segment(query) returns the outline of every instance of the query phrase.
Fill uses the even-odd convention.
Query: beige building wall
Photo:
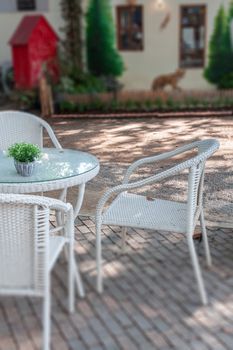
[[[180,28],[179,19],[179,9],[180,5],[194,5],[203,4],[207,5],[206,36],[206,59],[208,54],[208,43],[213,30],[214,18],[220,5],[223,4],[227,8],[230,0],[164,0],[165,6],[163,10],[158,10],[156,6],[156,0],[136,0],[136,3],[144,6],[144,51],[120,52],[125,64],[125,70],[121,79],[125,89],[134,89],[138,90],[145,89],[150,89],[153,78],[161,74],[164,74],[175,71],[179,64],[179,32]],[[30,11],[22,12],[0,12],[0,64],[6,61],[11,61],[11,51],[8,42],[16,28],[22,17],[27,14],[32,14],[41,13],[46,17],[57,33],[61,35],[59,31],[63,24],[60,11],[60,0],[48,0],[48,11],[42,12]],[[184,88],[189,89],[205,89],[214,87],[208,84],[203,77],[203,69],[194,68],[186,70],[186,74],[179,85]],[[127,0],[110,0],[112,5],[113,16],[116,22],[116,5],[127,5]],[[161,23],[169,11],[172,16],[166,27],[162,30],[160,28]],[[83,0],[84,12],[85,12],[89,0]]]
[[[120,52],[125,63],[125,71],[121,79],[126,89],[150,89],[153,78],[159,75],[175,71],[179,65],[179,30],[180,32],[179,15],[180,5],[207,5],[206,32],[206,59],[208,54],[208,43],[213,30],[214,18],[219,8],[220,4],[224,4],[227,9],[229,0],[176,0],[164,0],[165,5],[164,9],[158,10],[156,6],[156,0],[137,0],[136,3],[144,6],[144,51]],[[203,77],[203,69],[197,68],[190,68],[186,70],[186,76],[180,81],[179,85],[184,88],[189,89],[205,89],[213,88],[213,85],[208,84]],[[114,17],[116,20],[116,5],[125,5],[127,0],[112,0]],[[159,26],[169,11],[171,15],[170,20],[165,28],[162,31]]]
[[[39,11],[23,11],[5,12],[1,11],[0,14],[0,66],[4,62],[11,61],[11,49],[8,42],[15,30],[17,26],[20,22],[23,16],[28,15],[34,15],[39,13],[44,15],[57,33],[59,34],[59,30],[62,26],[62,20],[60,10],[60,0],[48,0],[48,11],[43,12]],[[4,0],[7,1],[9,0]]]

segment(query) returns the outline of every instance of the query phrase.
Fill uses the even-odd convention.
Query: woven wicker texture
[[[119,226],[127,226],[141,228],[154,229],[154,227],[159,230],[165,230],[169,231],[175,230],[178,232],[186,232],[186,220],[187,214],[186,205],[183,203],[176,203],[169,201],[156,199],[152,199],[142,196],[124,192],[117,197],[106,211],[103,219],[105,224],[113,225],[117,222]],[[161,211],[161,215],[155,215],[159,210]]]
[[[49,124],[42,119],[32,114],[27,113],[23,112],[13,111],[4,111],[0,113],[0,150],[6,150],[11,145],[17,142],[24,142],[37,144],[39,147],[43,147],[43,130],[46,130],[53,144],[57,148],[62,148]]]
[[[148,229],[169,231],[187,233],[187,240],[193,266],[198,285],[199,291],[203,304],[207,304],[207,297],[202,278],[197,256],[192,238],[193,233],[198,219],[200,219],[206,254],[207,264],[211,266],[211,260],[205,226],[202,202],[205,161],[219,148],[219,142],[214,139],[208,139],[203,141],[198,141],[178,148],[173,151],[158,155],[141,159],[133,163],[127,170],[122,184],[107,190],[98,203],[96,213],[97,253],[97,287],[100,292],[102,291],[101,258],[101,225],[105,224],[118,225],[124,227],[135,227]],[[151,198],[137,194],[127,193],[153,184],[165,179],[170,178],[188,170],[187,198],[184,203],[173,201],[163,200]],[[195,149],[197,154],[165,170],[153,175],[134,182],[130,182],[131,175],[143,164],[161,161]],[[126,229],[123,229],[122,236],[122,247],[125,248]],[[113,196],[116,198],[105,208],[106,204]]]
[[[50,273],[57,259],[64,247],[67,248],[66,252],[68,264],[69,308],[70,312],[74,311],[74,287],[75,275],[79,286],[79,291],[83,292],[81,279],[75,265],[74,250],[74,224],[73,209],[71,205],[55,199],[37,196],[4,194],[0,194],[0,257],[1,261],[0,268],[0,294],[5,295],[25,295],[42,297],[44,301],[43,308],[43,324],[44,328],[43,341],[43,350],[50,350]],[[50,210],[58,210],[62,217],[62,225],[51,230],[49,226]],[[55,234],[59,231],[59,235]]]
[[[47,255],[52,257],[55,254],[58,242],[56,237],[49,237],[49,218],[50,210],[59,210],[59,212],[67,213],[73,209],[71,205],[55,199],[44,197],[0,194],[0,218],[1,222],[0,231],[0,254],[1,258],[0,271],[0,293],[18,294],[20,291],[30,295],[43,295],[45,286],[45,274],[49,267],[50,262],[49,259],[46,266]],[[58,237],[60,240],[59,244],[67,242],[63,237]]]

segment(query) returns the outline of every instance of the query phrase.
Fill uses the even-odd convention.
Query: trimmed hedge
[[[148,100],[140,101],[136,100],[116,101],[110,101],[106,102],[101,100],[97,98],[90,102],[74,102],[66,100],[59,102],[58,107],[58,112],[63,113],[81,113],[90,112],[90,111],[111,113],[112,112],[141,111],[177,111],[199,109],[217,109],[228,108],[233,107],[233,98],[227,97],[221,97],[211,100],[202,99],[190,96],[185,98],[182,100],[177,100],[171,97],[169,97],[165,100],[159,97],[154,100]]]

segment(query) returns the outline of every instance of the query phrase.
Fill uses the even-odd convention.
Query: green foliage
[[[219,83],[219,88],[224,89],[233,89],[233,71],[223,76]]]
[[[89,5],[86,17],[87,23],[86,36],[87,56],[87,60],[89,71],[93,74],[97,76],[112,76],[116,77],[121,75],[123,71],[123,62],[114,45],[115,37],[113,21],[112,17],[110,4],[109,0],[90,0]]]
[[[196,107],[201,104],[201,100],[197,99],[198,98],[191,96],[189,96],[185,98],[184,101],[184,106],[186,106],[186,108],[190,108],[191,109]]]
[[[13,103],[17,104],[18,108],[22,110],[29,110],[35,108],[37,108],[37,106],[39,102],[38,91],[34,89],[32,90],[23,90],[25,91],[19,90],[15,90],[11,93],[10,98],[10,99]]]
[[[64,33],[64,40],[62,40],[62,59],[64,64],[64,68],[68,69],[71,72],[76,71],[82,72],[83,68],[82,49],[83,44],[82,39],[82,0],[61,0],[60,4],[61,8],[61,12],[64,22],[64,27],[61,29]]]
[[[224,76],[228,74],[233,71],[233,54],[231,44],[230,27],[230,23],[229,19],[233,12],[232,3],[229,12],[229,16],[226,15],[225,11],[223,6],[221,6],[216,16],[215,21],[214,30],[210,40],[209,49],[209,56],[208,65],[205,70],[204,73],[205,78],[210,82],[215,84],[219,87],[221,87],[221,82]]]
[[[104,82],[102,79],[89,74],[86,74],[86,78],[76,86],[76,92],[79,93],[95,93],[102,92],[106,91],[106,87]]]
[[[228,22],[230,22],[233,18],[233,0],[231,0],[229,4],[228,17]]]
[[[66,112],[71,113],[77,111],[77,107],[76,103],[75,103],[68,101],[61,101],[59,104],[59,109],[61,113],[65,113]]]
[[[72,94],[81,93],[95,93],[102,92],[106,91],[105,82],[101,79],[87,74],[85,75],[86,79],[81,80],[81,78],[78,83],[74,81],[74,80],[67,76],[65,76],[60,79],[60,83],[56,88],[57,91]]]
[[[62,92],[70,94],[74,94],[76,91],[75,83],[73,79],[72,79],[68,76],[63,76],[60,78],[60,82],[58,86],[56,86],[56,91]]]
[[[162,109],[164,106],[164,102],[162,98],[159,97],[155,99],[155,105],[158,109]]]
[[[166,103],[168,107],[168,108],[173,109],[175,109],[177,105],[177,103],[172,97],[168,97],[167,101],[166,102]]]
[[[144,103],[144,108],[147,110],[149,110],[153,108],[153,101],[151,100],[146,100]]]
[[[36,145],[22,142],[23,143],[16,143],[12,145],[8,148],[8,156],[13,157],[16,161],[23,162],[32,162],[37,159],[41,156],[41,152],[40,148]]]
[[[213,98],[204,97],[186,96],[183,100],[178,100],[170,96],[166,100],[159,97],[154,100],[145,100],[147,101],[129,99],[125,101],[117,101],[113,100],[106,102],[103,101],[97,97],[90,102],[86,102],[76,103],[68,101],[60,102],[59,108],[62,113],[87,113],[91,111],[100,112],[115,112],[136,111],[138,112],[147,110],[148,111],[161,111],[194,110],[198,108],[224,108],[233,106],[233,99],[229,97],[224,97],[224,96],[213,99]]]

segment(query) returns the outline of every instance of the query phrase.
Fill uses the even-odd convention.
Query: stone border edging
[[[189,117],[189,118],[194,117],[206,117],[229,116],[233,116],[233,109],[231,110],[220,110],[222,111],[216,110],[200,111],[196,111],[168,112],[153,112],[155,111],[149,112],[128,112],[122,113],[124,112],[116,113],[96,113],[92,112],[88,113],[63,114],[54,114],[50,117],[55,118],[72,118],[70,119],[80,118],[84,119],[99,118],[141,118],[149,117],[150,118],[170,118],[170,117],[174,118]]]

